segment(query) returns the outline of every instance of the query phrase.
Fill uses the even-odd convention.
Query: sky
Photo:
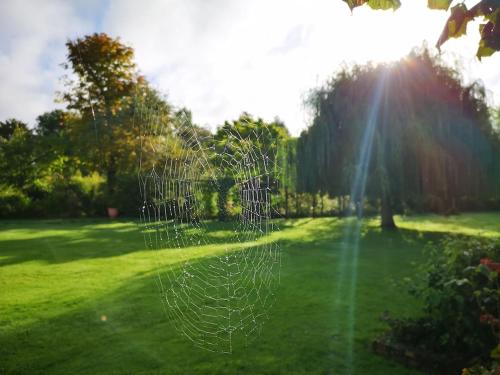
[[[448,17],[447,12],[426,9],[426,0],[402,0],[402,7],[396,11],[373,11],[365,5],[351,12],[342,0],[64,0],[1,0],[0,5],[0,121],[15,117],[34,126],[37,116],[46,111],[65,106],[55,102],[56,92],[63,89],[61,78],[65,73],[61,65],[65,59],[65,41],[95,32],[105,32],[134,48],[136,62],[142,74],[176,106],[191,109],[195,123],[214,129],[225,121],[235,119],[244,111],[268,121],[278,116],[295,136],[308,126],[310,120],[304,101],[311,89],[320,86],[344,66],[357,63],[393,61],[404,56],[413,48],[426,42],[432,49]],[[447,42],[442,48],[442,56],[445,61],[458,64],[466,82],[481,80],[486,87],[491,104],[500,105],[500,53],[479,62],[475,57],[479,35],[478,22],[469,24],[467,36]],[[472,0],[465,3],[472,6],[476,2]]]

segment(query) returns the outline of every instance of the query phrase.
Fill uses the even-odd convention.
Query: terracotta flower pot
[[[119,213],[118,209],[116,208],[110,208],[108,207],[107,209],[108,217],[113,218],[114,218],[118,217]]]
[[[494,263],[492,259],[488,258],[482,258],[479,263],[484,265],[493,271],[498,272],[500,272],[500,263],[495,262]]]

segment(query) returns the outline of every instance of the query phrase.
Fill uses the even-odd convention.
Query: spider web
[[[225,130],[226,139],[223,151],[217,152],[214,137],[203,135],[185,116],[172,121],[166,110],[142,104],[137,106],[135,120],[141,131],[141,140],[139,182],[143,205],[140,211],[142,229],[147,247],[156,251],[155,258],[158,262],[158,283],[162,301],[170,320],[177,329],[197,346],[215,352],[231,353],[238,346],[245,345],[260,332],[274,301],[274,292],[279,281],[280,250],[272,235],[278,229],[273,219],[276,215],[273,198],[276,192],[277,168],[273,144],[265,147],[266,129],[253,129],[244,137],[234,129]],[[236,198],[237,219],[225,224],[208,223],[204,215],[206,210],[204,197],[214,191],[227,195],[230,189]]]

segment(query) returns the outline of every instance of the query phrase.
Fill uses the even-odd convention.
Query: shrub
[[[105,201],[107,206],[118,208],[121,215],[132,217],[138,217],[141,204],[141,197],[139,189],[139,182],[136,175],[120,175],[116,177],[117,184],[116,185],[116,190],[112,196],[106,196]]]
[[[0,185],[0,218],[22,217],[29,208],[30,203],[30,199],[25,193],[18,189],[11,186],[5,185]]]
[[[489,364],[491,351],[499,344],[499,330],[498,321],[500,314],[499,270],[494,262],[500,260],[500,242],[496,240],[448,238],[439,243],[439,246],[432,246],[426,249],[427,260],[418,270],[419,279],[407,279],[411,294],[423,300],[423,313],[419,318],[401,319],[387,319],[391,329],[388,339],[422,351],[441,354],[453,364],[445,363],[440,365],[462,368],[475,362]]]
[[[30,210],[31,216],[48,217],[74,217],[104,215],[105,213],[103,200],[102,196],[103,184],[104,179],[96,173],[85,176],[78,172],[68,177],[58,174],[54,174],[37,180],[34,186],[30,189],[29,194],[33,198]]]

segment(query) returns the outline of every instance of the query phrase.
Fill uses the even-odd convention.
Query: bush
[[[490,355],[499,342],[499,323],[500,310],[499,269],[494,261],[500,261],[500,242],[483,239],[467,239],[450,238],[440,242],[439,246],[433,246],[426,249],[427,261],[418,270],[417,274],[421,275],[421,279],[407,279],[411,294],[423,300],[423,314],[419,318],[401,319],[387,319],[391,329],[388,339],[428,353],[440,353],[452,363],[441,363],[442,366],[462,368],[477,362],[490,364],[491,360]]]
[[[0,185],[0,217],[5,218],[20,217],[24,215],[29,208],[31,200],[25,193],[18,189],[11,186]]]
[[[116,177],[116,190],[112,196],[107,196],[105,200],[107,207],[113,207],[118,208],[120,215],[123,215],[131,217],[139,217],[139,210],[142,205],[138,179],[136,175],[120,175]]]
[[[105,215],[105,210],[103,200],[103,179],[99,174],[95,173],[85,176],[81,175],[79,172],[69,177],[56,174],[37,180],[33,187],[29,190],[28,194],[32,197],[32,203],[29,210],[29,216],[48,217],[76,217]]]
[[[92,216],[96,214],[96,199],[99,195],[99,183],[96,182],[96,186],[89,187],[89,178],[78,175],[72,176],[68,179],[60,178],[52,178],[45,188],[42,195],[34,203],[33,209],[39,216],[46,217],[71,217]]]
[[[87,216],[100,216],[105,214],[104,194],[103,192],[105,184],[105,179],[95,171],[91,174],[84,176],[78,173],[71,177],[70,181],[72,186],[76,191],[81,203],[82,213]]]

